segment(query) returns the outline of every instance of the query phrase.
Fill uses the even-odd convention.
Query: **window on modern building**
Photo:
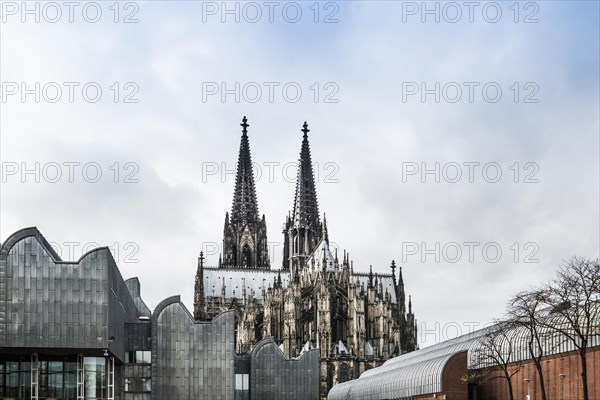
[[[249,400],[249,374],[235,374],[236,382],[234,400]]]
[[[125,352],[125,363],[129,363],[134,364],[132,363],[150,364],[151,362],[151,351],[128,351],[130,352]]]
[[[84,386],[85,398],[88,399],[93,400],[106,398],[107,394],[107,360],[103,357],[84,357],[84,380],[85,384]]]
[[[136,351],[136,363],[140,363],[149,364],[151,363],[151,352],[149,351]]]
[[[151,392],[151,377],[145,378],[125,378],[125,392],[133,392],[144,393]]]

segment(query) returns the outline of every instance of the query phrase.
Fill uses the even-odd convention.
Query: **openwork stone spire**
[[[270,269],[267,244],[266,223],[264,215],[259,217],[248,135],[248,119],[244,117],[241,124],[242,128],[242,133],[239,152],[233,201],[231,215],[226,214],[224,227],[223,256],[219,266],[223,268],[230,267]]]
[[[294,226],[312,228],[315,232],[320,225],[319,220],[319,212],[312,165],[308,136],[308,125],[305,121],[302,129],[303,135],[303,139],[300,156],[292,218]]]
[[[246,223],[250,221],[255,222],[258,217],[258,208],[256,196],[249,143],[247,132],[248,125],[247,119],[244,115],[241,126],[243,127],[239,152],[236,176],[236,182],[233,201],[231,217],[231,223],[234,224],[238,222]]]
[[[308,136],[308,125],[305,121],[302,130],[303,138],[300,155],[294,201],[292,214],[287,218],[284,230],[284,242],[283,269],[292,269],[296,271],[305,267],[306,260],[316,247],[322,235],[322,225],[319,219],[319,213]]]

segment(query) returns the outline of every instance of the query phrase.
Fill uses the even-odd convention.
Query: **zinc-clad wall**
[[[141,296],[141,286],[138,278],[136,277],[126,279],[125,284],[129,292],[132,297],[136,307],[140,316],[150,317],[151,313],[149,309],[143,300]]]
[[[86,349],[109,349],[122,361],[124,354],[124,322],[137,319],[137,310],[108,248],[100,248],[87,253],[77,262],[63,262],[36,228],[26,228],[15,233],[3,243],[0,253],[0,289],[0,347],[25,348]]]
[[[259,341],[255,346],[251,354],[250,390],[252,399],[265,400],[317,400],[319,396],[319,350],[314,348],[297,359],[287,359],[271,337]]]
[[[125,379],[132,378],[146,378],[151,377],[151,364],[124,364],[120,369],[120,374],[123,377],[116,382],[120,382],[120,397],[117,397],[117,399],[128,400],[151,400],[151,393],[137,393],[125,392]]]
[[[103,248],[102,251],[108,255],[106,259],[108,263],[107,267],[108,273],[109,291],[105,294],[108,298],[108,312],[109,324],[108,326],[109,338],[115,338],[109,344],[108,348],[122,361],[124,361],[124,356],[126,336],[125,325],[128,322],[138,321],[138,317],[142,314],[144,310],[139,310],[116,264],[108,248]]]
[[[195,322],[192,316],[181,302],[178,295],[165,300],[158,305],[152,317],[152,400],[172,399],[183,400],[232,400],[234,395],[234,312],[230,311],[220,314],[210,322]]]

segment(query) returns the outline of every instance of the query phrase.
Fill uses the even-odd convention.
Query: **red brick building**
[[[582,398],[581,369],[581,360],[578,352],[570,352],[557,354],[542,358],[542,364],[547,400],[574,400]],[[518,371],[512,378],[514,400],[526,400],[529,393],[531,400],[541,400],[541,394],[539,377],[533,361],[529,360],[519,366],[515,365]],[[501,400],[509,398],[507,381],[501,377],[500,371],[496,370],[492,375],[478,384],[471,398],[475,400]],[[588,350],[586,359],[587,363],[588,387],[590,399],[600,399],[600,346],[596,346]]]

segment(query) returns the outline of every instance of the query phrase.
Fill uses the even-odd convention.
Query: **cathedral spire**
[[[258,218],[258,207],[256,197],[249,142],[247,134],[247,129],[249,125],[245,116],[244,116],[241,124],[242,128],[242,135],[240,145],[236,175],[236,181],[232,208],[231,219],[232,224],[240,221],[245,222],[255,222]]]
[[[268,255],[265,217],[259,215],[248,135],[248,119],[244,116],[241,124],[242,132],[239,150],[234,193],[231,214],[226,214],[224,230],[222,267],[262,268],[266,269],[270,268]]]
[[[295,195],[292,218],[294,225],[299,226],[303,226],[315,230],[319,230],[319,214],[318,207],[311,156],[308,138],[308,125],[305,121],[302,129],[303,135],[303,140],[300,155]]]
[[[318,244],[323,234],[323,226],[320,221],[310,149],[308,138],[308,125],[305,121],[302,129],[303,137],[300,154],[292,215],[286,222],[284,230],[283,269],[301,269],[306,267],[305,263]]]

